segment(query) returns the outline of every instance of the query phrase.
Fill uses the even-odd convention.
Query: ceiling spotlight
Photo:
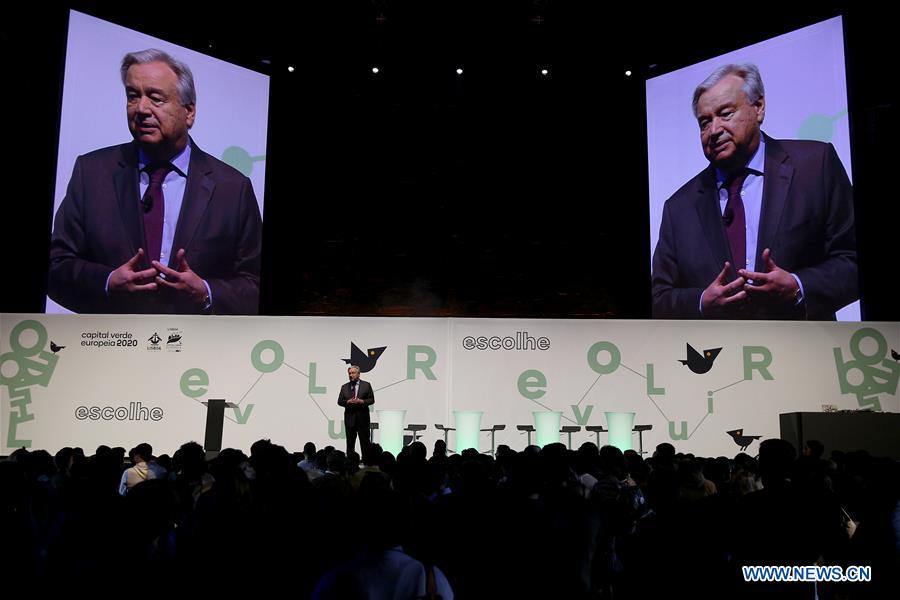
[[[549,73],[548,69],[545,68],[540,70],[540,72],[542,76],[547,76]]]
[[[457,68],[456,71],[457,75],[462,75],[463,73],[463,69],[461,68]]]
[[[267,65],[271,65],[271,60],[266,58],[260,60],[261,64]]]
[[[632,75],[632,71],[630,70],[626,70],[625,73],[626,76],[629,77]]]
[[[292,66],[288,66],[288,72],[289,72],[293,73],[295,70],[296,69]]]
[[[372,71],[373,74],[378,74],[380,70],[379,69],[378,67],[372,67],[371,71]]]

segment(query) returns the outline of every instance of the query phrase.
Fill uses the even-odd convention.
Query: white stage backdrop
[[[606,425],[605,411],[635,411],[635,423],[654,426],[643,435],[645,449],[667,440],[683,451],[706,455],[734,455],[739,449],[727,431],[741,429],[744,435],[778,436],[780,412],[821,411],[823,406],[900,412],[900,365],[890,352],[900,349],[900,323],[669,322],[659,321],[261,317],[43,315],[0,314],[0,369],[2,373],[1,448],[4,455],[21,446],[55,451],[64,446],[80,446],[90,453],[100,444],[130,447],[147,440],[158,453],[170,453],[186,440],[204,441],[207,399],[224,399],[237,405],[226,410],[223,445],[248,450],[252,442],[263,437],[297,451],[307,441],[344,447],[342,409],[335,404],[340,385],[346,381],[346,358],[358,362],[377,393],[374,409],[407,409],[406,422],[427,424],[423,440],[429,447],[441,436],[434,424],[453,425],[453,410],[484,410],[482,427],[506,424],[496,441],[521,449],[526,439],[515,425],[533,423],[532,411],[549,409],[562,411],[562,425]],[[573,448],[596,437],[585,431],[573,435]],[[481,451],[490,450],[489,434],[480,435]],[[699,352],[691,360],[687,345]],[[756,441],[747,451],[756,454]]]

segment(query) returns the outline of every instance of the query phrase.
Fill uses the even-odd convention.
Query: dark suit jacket
[[[123,300],[107,299],[105,288],[109,274],[132,257],[140,246],[146,249],[139,193],[138,146],[133,142],[102,149],[78,157],[65,197],[56,214],[50,254],[49,296],[68,309],[82,313],[194,313],[200,310],[165,288],[148,298]],[[212,295],[212,312],[219,314],[257,314],[258,307],[261,242],[261,218],[250,180],[236,170],[199,149],[192,141],[191,155],[183,201],[175,232],[169,267],[178,269],[174,262],[178,249],[185,248],[185,258],[192,269],[209,284]],[[150,268],[149,260],[145,255],[140,269]]]
[[[357,397],[365,401],[365,404],[353,405],[348,405],[347,401],[353,397],[351,391],[350,382],[343,385],[340,390],[337,403],[341,406],[345,408],[344,417],[346,427],[355,427],[359,430],[366,430],[369,425],[369,406],[375,403],[374,392],[371,385],[367,382],[360,379]]]
[[[798,276],[804,288],[804,300],[800,305],[769,309],[758,306],[746,314],[746,318],[834,320],[836,310],[858,299],[857,261],[852,190],[848,177],[832,145],[814,141],[776,140],[766,136],[763,193],[757,245],[756,269],[763,272],[761,254],[766,247],[771,249],[773,259],[778,266]],[[733,264],[721,214],[714,167],[710,165],[681,188],[665,203],[658,241],[652,260],[653,317],[658,318],[700,318],[700,296],[721,270],[726,259]]]

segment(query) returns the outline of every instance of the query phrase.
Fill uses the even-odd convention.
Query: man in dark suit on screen
[[[258,309],[262,217],[249,178],[200,149],[187,134],[196,117],[196,93],[192,74],[188,66],[159,50],[150,49],[125,55],[121,65],[121,77],[126,92],[128,125],[134,141],[98,150],[77,158],[65,197],[56,214],[50,252],[49,297],[70,310],[85,313],[175,313],[256,314]]]
[[[374,393],[371,384],[360,379],[360,371],[358,366],[352,364],[348,369],[349,382],[343,385],[340,390],[337,403],[345,409],[344,414],[345,431],[347,442],[347,455],[355,451],[355,444],[357,436],[360,438],[361,454],[365,453],[369,445],[370,422],[369,415],[369,408],[375,401]]]
[[[847,174],[831,144],[804,140],[775,140],[760,131],[766,108],[763,82],[755,64],[729,65],[718,68],[694,92],[693,106],[700,130],[701,145],[710,165],[684,185],[665,204],[652,264],[653,316],[657,318],[796,319],[834,320],[836,311],[858,299],[857,261],[852,190]]]

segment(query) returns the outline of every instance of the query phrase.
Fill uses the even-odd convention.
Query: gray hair
[[[184,63],[175,59],[167,53],[161,50],[151,48],[140,51],[128,53],[123,57],[120,70],[123,86],[125,83],[128,69],[135,64],[145,64],[155,62],[162,62],[170,67],[177,77],[176,87],[181,103],[186,106],[196,103],[196,94],[193,76],[189,67]]]
[[[348,366],[348,373],[351,369],[355,369],[359,372],[362,372],[360,371],[360,367],[356,365],[352,365]]]
[[[742,88],[751,105],[766,94],[758,67],[750,62],[743,64],[727,64],[718,68],[696,87],[693,96],[692,105],[694,116],[697,117],[697,107],[700,96],[718,83],[725,77],[732,74],[741,77],[744,81]]]

